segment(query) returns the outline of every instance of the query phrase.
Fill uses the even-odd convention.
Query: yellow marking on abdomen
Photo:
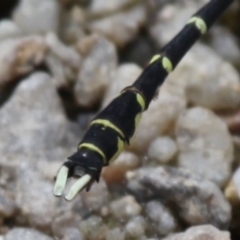
[[[145,109],[145,101],[141,94],[137,93],[136,95],[137,101],[140,105],[142,109],[143,112]]]
[[[112,163],[119,155],[122,151],[124,149],[125,145],[124,141],[118,137],[118,141],[117,146],[118,148],[116,152],[112,158],[110,159],[109,163]]]
[[[96,124],[100,124],[108,127],[114,130],[119,133],[122,138],[125,138],[124,133],[120,130],[122,129],[120,129],[110,121],[106,119],[95,119],[97,120],[93,120],[90,124],[91,125]]]
[[[163,56],[159,54],[155,55],[154,55],[150,61],[149,64],[151,64],[156,61],[162,57],[162,61],[161,62],[164,69],[169,73],[173,70],[173,66],[170,60],[170,59],[165,56]]]
[[[160,58],[161,58],[161,55],[159,54],[157,54],[153,56],[149,63],[150,64],[156,61]]]
[[[197,28],[201,33],[201,34],[205,34],[207,30],[207,26],[205,22],[202,18],[195,16],[191,18],[190,18],[188,22],[188,24],[194,23]]]
[[[131,137],[130,142],[131,142],[135,134],[135,131],[141,119],[142,115],[141,111],[140,113],[139,113],[135,116],[135,120],[134,125],[135,123],[134,127],[135,127],[134,133]]]
[[[84,147],[89,149],[98,153],[102,156],[104,164],[108,163],[107,162],[106,156],[105,155],[101,149],[95,145],[91,143],[83,143],[79,145],[79,149],[83,148]]]
[[[162,59],[162,64],[165,70],[169,73],[173,70],[173,67],[171,61],[169,60],[170,59],[164,56]]]

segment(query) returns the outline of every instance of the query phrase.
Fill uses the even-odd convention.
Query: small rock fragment
[[[43,34],[49,32],[57,32],[58,29],[60,10],[59,2],[54,0],[22,0],[15,10],[13,14],[13,18],[15,22],[20,28],[24,33],[31,34],[35,33],[39,34]]]
[[[181,219],[186,224],[192,225],[208,223],[221,228],[225,229],[229,226],[229,222],[231,217],[231,209],[229,204],[225,199],[219,188],[213,183],[207,180],[202,179],[195,174],[191,173],[184,169],[180,169],[169,167],[157,167],[153,168],[144,168],[137,170],[128,175],[128,181],[127,186],[130,192],[138,198],[145,200],[150,199],[161,200],[165,205],[174,206],[174,209],[170,209],[170,211],[174,211],[174,214],[177,214],[179,220]]]
[[[239,75],[235,69],[227,62],[219,57],[213,50],[205,45],[198,43],[196,43],[190,51],[189,51],[175,70],[170,76],[172,83],[179,84],[185,89],[187,99],[190,104],[198,105],[215,110],[227,110],[236,109],[240,103],[240,80]]]
[[[83,234],[76,228],[70,227],[72,228],[68,228],[66,231],[62,240],[84,240]]]
[[[160,202],[155,200],[151,201],[146,204],[146,210],[145,208],[146,215],[151,222],[152,222],[152,225],[156,232],[160,235],[166,235],[175,232],[178,228],[178,224],[172,213],[169,210],[169,209]]]
[[[32,161],[36,164],[37,159],[45,159],[58,160],[64,157],[67,158],[66,148],[68,141],[66,138],[68,130],[68,122],[64,114],[62,105],[49,75],[42,72],[36,72],[20,83],[16,89],[13,96],[4,105],[0,110],[0,131],[4,141],[0,141],[0,152],[4,157],[0,159],[0,161],[6,162],[9,158],[10,160],[19,163],[23,157],[26,160]],[[72,140],[75,138],[71,136]]]
[[[100,179],[99,183],[96,184],[96,183],[93,184],[90,191],[89,192],[83,191],[81,194],[82,201],[86,203],[86,205],[85,207],[89,209],[91,211],[99,211],[101,207],[107,204],[110,200],[110,194],[106,185],[105,181],[102,179]]]
[[[80,229],[84,236],[84,239],[95,240],[95,239],[99,239],[101,240],[106,239],[106,235],[108,231],[108,227],[104,224],[102,218],[96,216],[92,216],[86,220],[81,222],[80,225]]]
[[[110,0],[112,1],[104,0],[93,0],[91,3],[89,10],[90,14],[95,15],[104,15],[121,10],[127,7],[128,6],[133,4],[137,0]]]
[[[13,199],[12,199],[8,196],[8,192],[5,190],[1,188],[0,189],[0,216],[5,218],[9,218],[13,216],[16,212],[18,208],[16,203],[15,203]]]
[[[88,55],[84,60],[81,68],[78,75],[78,79],[75,86],[74,91],[76,99],[80,105],[87,107],[93,106],[95,104],[102,98],[107,86],[113,79],[117,63],[117,55],[115,47],[111,42],[102,37],[98,37],[98,41],[93,45]]]
[[[58,39],[56,35],[52,33],[48,33],[46,37],[46,42],[50,51],[48,53],[46,60],[47,65],[52,73],[54,77],[54,81],[56,86],[59,88],[67,87],[67,86],[76,81],[78,71],[81,65],[81,57],[79,53],[74,49],[65,45]]]
[[[137,216],[141,213],[142,209],[142,207],[138,204],[133,196],[129,195],[117,200],[111,202],[109,207],[112,214],[117,220],[126,220],[132,217]]]
[[[8,39],[15,38],[21,36],[21,31],[17,25],[13,22],[9,20],[1,20],[0,23],[0,41],[2,41]]]
[[[125,227],[126,239],[138,239],[143,236],[144,236],[147,228],[147,223],[145,219],[141,216],[138,216],[131,218]]]
[[[144,6],[139,5],[139,6],[134,7],[131,9],[124,12],[118,13],[99,20],[99,19],[91,23],[89,27],[92,32],[95,32],[105,36],[113,42],[119,47],[123,47],[125,45],[135,37],[142,26],[143,26],[147,19],[146,10]]]
[[[125,236],[124,230],[123,232],[120,228],[115,228],[113,229],[109,229],[106,233],[106,238],[104,239],[109,240],[124,240],[126,239]]]
[[[51,229],[54,236],[61,239],[65,237],[66,238],[71,236],[70,233],[70,229],[73,229],[73,235],[81,235],[81,233],[75,228],[78,228],[79,224],[82,220],[81,216],[73,210],[74,208],[74,203],[71,204],[71,206],[67,206],[63,204],[62,205],[61,207],[57,209],[58,213],[54,218],[51,224]],[[77,205],[80,206],[81,206],[81,201],[80,199],[80,204]],[[76,229],[77,231],[74,230]]]
[[[16,195],[16,201],[21,211],[22,216],[26,219],[29,224],[34,227],[38,227],[49,231],[52,222],[54,218],[57,205],[57,201],[58,199],[53,196],[52,189],[52,183],[48,181],[41,177],[42,176],[27,163],[22,163],[18,170],[17,182]]]
[[[124,180],[125,175],[127,171],[136,169],[140,164],[140,158],[135,154],[131,152],[125,151],[123,151],[116,160],[112,164],[107,167],[103,169],[102,174],[103,178],[108,182],[120,182]]]
[[[204,178],[212,181],[220,186],[224,185],[228,179],[231,173],[231,168],[233,160],[233,145],[232,140],[227,128],[226,124],[211,111],[200,107],[197,107],[184,111],[180,116],[176,125],[176,137],[179,149],[179,166],[189,169],[193,172]]]
[[[228,61],[239,66],[240,52],[239,46],[238,45],[238,41],[227,28],[225,28],[218,26],[214,26],[209,33],[210,33],[211,37],[211,41],[210,43],[212,48],[226,61]]]
[[[8,84],[15,80],[19,77],[30,72],[43,61],[47,47],[45,42],[43,38],[38,36],[32,36],[30,37],[23,37],[15,39],[10,39],[0,42],[0,91]]]
[[[240,167],[238,167],[236,171],[234,173],[230,182],[225,189],[225,195],[228,200],[234,205],[240,205]]]
[[[201,226],[197,226],[189,228],[188,230],[183,233],[178,233],[166,238],[162,239],[163,240],[198,240],[202,239],[207,240],[230,240],[230,233],[226,231],[222,231],[210,225],[203,225]]]
[[[158,13],[156,20],[156,23],[151,25],[150,28],[150,33],[160,46],[162,46],[168,43],[183,27],[194,12],[195,12],[207,2],[206,0],[202,0],[198,1],[179,1],[175,3],[177,4],[167,4],[162,7]]]
[[[34,240],[52,240],[54,239],[34,229],[27,228],[23,228],[17,227],[19,228],[14,228],[8,232],[5,236],[4,240]]]
[[[166,163],[173,159],[177,152],[177,146],[173,139],[167,136],[162,136],[164,137],[159,137],[154,140],[150,145],[148,149],[147,155],[151,162],[152,161],[153,161],[157,163]]]

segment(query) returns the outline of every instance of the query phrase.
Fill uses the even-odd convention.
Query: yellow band
[[[200,30],[201,34],[205,34],[207,30],[207,26],[205,22],[202,18],[195,16],[191,18],[190,18],[188,22],[188,24],[194,23],[196,27]]]
[[[170,59],[165,56],[159,55],[161,54],[157,54],[153,56],[149,63],[150,64],[156,61],[161,58],[162,58],[162,61],[161,62],[164,69],[169,73],[173,70],[173,66],[170,60]]]
[[[79,149],[84,148],[84,147],[89,149],[98,153],[102,156],[104,163],[105,165],[107,162],[106,157],[102,150],[95,145],[91,143],[83,143],[79,145]]]
[[[104,119],[95,119],[97,120],[93,120],[90,124],[91,125],[96,124],[100,124],[108,127],[115,130],[115,131],[119,133],[122,138],[125,138],[124,134],[118,127],[108,120]]]

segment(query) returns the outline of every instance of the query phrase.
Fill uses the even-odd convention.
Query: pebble
[[[9,196],[10,194],[5,190],[1,188],[0,189],[0,216],[4,218],[9,218],[13,216],[14,216],[18,209],[18,207],[14,200]]]
[[[101,208],[102,207],[109,203],[110,199],[110,194],[108,190],[107,186],[104,180],[103,179],[99,179],[101,180],[96,184],[93,184],[91,188],[91,191],[87,192],[85,191],[81,193],[81,196],[82,200],[85,204],[85,206],[83,206],[91,211],[97,212],[99,212]]]
[[[6,162],[9,159],[18,163],[22,157],[26,160],[37,162],[35,158],[40,159],[44,159],[58,160],[64,157],[66,158],[69,153],[66,153],[66,147],[72,145],[72,148],[77,138],[72,133],[68,141],[67,137],[69,134],[68,121],[64,115],[64,111],[59,98],[49,75],[42,72],[36,72],[28,77],[18,85],[12,97],[0,110],[0,126],[1,136],[6,140],[1,142],[0,143],[0,152],[4,157],[0,161]]]
[[[90,14],[93,15],[105,15],[111,13],[117,12],[124,9],[125,8],[130,5],[134,4],[137,1],[133,0],[97,0],[93,0],[91,3],[89,10]]]
[[[69,46],[63,44],[54,33],[48,33],[45,39],[50,51],[65,64],[67,64],[73,68],[74,69],[78,69],[80,66],[81,61],[81,57],[80,55],[76,50]]]
[[[223,186],[229,178],[231,173],[231,168],[233,160],[233,143],[226,124],[212,112],[210,110],[200,107],[196,107],[187,110],[180,115],[176,125],[176,138],[179,149],[178,161],[180,166],[186,168],[204,178],[212,181],[218,185]]]
[[[183,60],[176,69],[170,76],[172,84],[177,84],[182,86],[185,92],[189,104],[201,106],[215,110],[229,110],[236,109],[240,103],[240,80],[239,75],[235,69],[226,61],[222,59],[210,48],[205,45],[198,43],[196,43],[192,49],[187,53]]]
[[[240,203],[240,186],[239,188],[240,180],[240,167],[237,167],[225,189],[224,192],[226,199],[231,203],[232,209],[232,213],[231,226],[230,224],[232,234],[238,236],[239,236],[240,233],[239,228],[240,230],[240,215],[239,211]]]
[[[127,171],[133,170],[140,166],[140,158],[135,154],[131,152],[127,151],[123,151],[115,161],[107,167],[103,169],[102,173],[102,177],[104,178],[106,182],[122,182],[124,179],[125,175]]]
[[[120,221],[125,221],[132,217],[137,216],[141,213],[142,209],[142,207],[138,204],[133,196],[129,195],[113,201],[109,204],[110,211],[113,217]]]
[[[34,229],[18,227],[15,228],[11,229],[6,235],[4,238],[4,240],[34,240],[52,240],[54,239]]]
[[[161,164],[167,163],[175,157],[177,152],[178,151],[177,146],[174,140],[168,136],[162,136],[164,137],[159,137],[154,140],[150,145],[147,152],[147,156],[151,162],[152,161],[158,163],[163,163]]]
[[[102,240],[106,239],[106,235],[109,230],[108,229],[107,225],[104,224],[102,218],[92,215],[87,220],[80,222],[80,229],[84,236],[84,239],[92,240],[96,240],[97,239]],[[122,240],[121,238],[120,240]]]
[[[2,41],[4,40],[18,37],[22,35],[21,31],[17,25],[12,21],[10,20],[3,20],[1,21],[0,22],[0,41]]]
[[[238,167],[236,171],[234,173],[230,182],[226,188],[225,191],[225,195],[230,202],[232,203],[236,203],[240,204],[240,167]]]
[[[119,47],[123,47],[129,42],[134,39],[141,28],[145,23],[147,18],[146,10],[144,6],[140,5],[139,5],[128,10],[100,19],[98,19],[90,23],[89,26],[90,31],[96,33],[103,35],[112,41],[115,45]]]
[[[138,239],[145,235],[148,225],[147,227],[147,223],[143,216],[138,216],[131,218],[125,227],[126,239]]]
[[[123,232],[120,228],[115,228],[113,229],[109,229],[106,233],[106,238],[104,239],[109,240],[124,240],[126,239],[125,236],[124,230]]]
[[[51,228],[53,236],[56,238],[63,239],[65,236],[65,238],[69,238],[73,235],[79,236],[83,234],[78,230],[79,224],[82,220],[81,216],[77,213],[75,212],[79,209],[75,207],[75,211],[73,210],[75,204],[70,204],[71,206],[64,207],[62,203],[62,206],[57,209],[56,208],[56,213],[54,218],[51,224]],[[83,205],[82,204],[82,201],[80,200],[81,203],[77,205],[79,206]],[[71,231],[72,229],[72,233],[71,235]]]
[[[82,233],[76,228],[72,227],[70,229],[69,227],[66,231],[62,240],[84,240]]]
[[[60,6],[58,1],[52,0],[40,0],[42,1],[34,0],[21,0],[20,3],[14,11],[13,16],[14,21],[24,33],[31,34],[44,34],[48,32],[57,32],[58,30],[59,24]]]
[[[176,231],[179,227],[177,222],[175,218],[169,209],[160,202],[156,200],[152,200],[154,201],[149,201],[146,205],[145,210],[147,218],[153,224],[151,224],[154,229],[159,235],[164,236],[162,235],[167,235]]]
[[[26,163],[21,163],[18,170],[17,182],[16,193],[16,201],[18,205],[21,209],[21,213],[28,223],[33,227],[44,229],[49,231],[53,220],[55,216],[55,213],[57,205],[57,201],[58,199],[53,196],[52,191],[52,182],[46,180],[32,167]]]
[[[86,12],[86,10],[77,5],[73,5],[72,8],[64,12],[62,19],[62,22],[60,30],[60,35],[63,42],[71,45],[75,44],[79,41],[86,36],[86,34],[84,28],[86,24],[87,19],[85,18],[89,15]]]
[[[200,1],[179,1],[175,4],[167,4],[161,7],[159,12],[157,13],[156,22],[150,26],[150,32],[151,36],[155,39],[159,46],[162,46],[168,43],[183,27],[194,12],[195,12],[206,3],[207,3],[207,0],[202,0]]]
[[[220,228],[225,229],[229,226],[229,222],[231,218],[231,209],[229,204],[225,199],[219,188],[215,184],[196,175],[184,169],[179,169],[171,167],[159,167],[151,168],[141,168],[127,175],[127,188],[137,199],[141,199],[142,201],[153,200],[157,200],[169,206],[175,206],[174,209],[168,209],[176,214],[178,221],[182,221],[188,225],[211,224]]]
[[[117,55],[115,46],[109,41],[103,37],[99,36],[89,52],[87,56],[84,60],[78,74],[78,78],[74,89],[74,93],[77,101],[80,105],[86,107],[90,107],[97,103],[103,96],[107,86],[113,79],[113,78],[117,64]]]
[[[228,29],[224,28],[220,26],[215,26],[211,29],[210,33],[211,37],[211,41],[210,43],[212,48],[226,61],[228,61],[234,64],[239,67],[240,51],[237,40]]]
[[[167,237],[161,240],[198,240],[202,239],[220,240],[230,240],[230,233],[226,231],[222,231],[218,229],[213,226],[209,225],[203,225],[201,226],[195,226],[190,228],[186,231],[184,233],[180,233],[174,234],[171,236]]]
[[[47,65],[49,68],[54,78],[54,82],[57,88],[63,88],[68,86],[72,83],[76,81],[78,71],[81,65],[82,60],[80,55],[76,50],[71,47],[64,45],[58,38],[54,33],[48,33],[45,39],[49,50],[48,53],[46,60]]]
[[[29,37],[24,37],[13,39],[9,39],[0,42],[0,91],[9,84],[14,81],[21,76],[29,73],[34,70],[34,68],[42,63],[46,52],[47,47],[45,42],[43,38],[39,36],[33,36]]]

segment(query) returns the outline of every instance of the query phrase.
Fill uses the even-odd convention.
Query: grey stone
[[[7,191],[1,188],[0,189],[0,216],[5,218],[9,218],[13,216],[15,216],[14,215],[18,209],[18,208],[17,204],[14,201],[9,195],[10,195]]]
[[[103,35],[109,39],[113,42],[119,47],[123,47],[129,42],[135,38],[137,34],[140,29],[144,24],[145,23],[147,18],[145,6],[139,5],[123,12],[118,13],[110,16],[108,16],[102,19],[98,19],[94,21],[89,24],[89,29],[93,32]]]
[[[127,187],[132,194],[143,200],[154,199],[163,202],[168,205],[174,206],[174,209],[169,209],[178,215],[178,219],[189,225],[204,224],[209,223],[221,228],[226,228],[229,226],[229,222],[231,218],[231,209],[229,204],[225,199],[219,188],[213,183],[207,180],[202,179],[195,174],[191,173],[186,170],[169,167],[158,167],[156,168],[143,168],[135,171],[128,175],[128,180]]]
[[[63,239],[64,240],[84,240],[82,233],[76,228],[71,227],[73,228],[68,228],[65,233]]]
[[[143,236],[144,236],[147,230],[148,226],[147,222],[144,217],[140,216],[136,216],[136,217],[131,218],[128,223],[127,223],[125,227],[126,239],[139,239]]]
[[[91,15],[103,15],[108,14],[112,12],[116,12],[126,8],[128,6],[133,4],[137,0],[93,0],[91,3],[89,10]]]
[[[89,107],[95,104],[102,98],[107,86],[113,79],[117,63],[117,55],[115,46],[109,41],[103,37],[98,36],[96,40],[92,47],[87,56],[84,60],[78,74],[78,79],[74,88],[74,92],[76,99],[81,106]]]
[[[0,42],[0,91],[2,92],[5,87],[9,84],[13,82],[18,78],[33,71],[35,67],[42,63],[46,52],[47,46],[42,37],[38,36],[32,36],[28,37],[21,37],[13,39],[7,39]]]
[[[5,237],[4,240],[34,240],[52,240],[54,239],[34,229],[24,228],[14,228],[8,232]]]
[[[215,240],[230,240],[230,233],[226,231],[222,231],[210,225],[201,225],[203,226],[198,226],[192,227],[188,229],[183,233],[174,234],[174,235],[167,237],[161,240],[198,240],[202,239]]]
[[[150,145],[148,149],[147,156],[149,159],[151,161],[159,164],[160,163],[166,163],[173,159],[176,155],[178,149],[176,144],[175,141],[168,136],[163,136],[155,139]]]
[[[0,25],[0,41],[7,39],[14,38],[21,36],[22,34],[20,29],[13,21],[9,20],[1,20]]]
[[[142,208],[136,201],[134,197],[130,195],[126,196],[111,202],[109,206],[110,210],[110,212],[113,216],[115,218],[121,221],[126,220],[132,217],[140,215]]]
[[[0,127],[1,135],[4,139],[0,144],[0,151],[4,158],[1,158],[0,162],[6,162],[8,158],[18,162],[23,156],[31,161],[34,161],[34,155],[41,156],[44,158],[49,158],[52,160],[58,160],[66,154],[66,147],[77,142],[76,137],[72,136],[68,142],[67,136],[70,129],[58,96],[55,89],[50,76],[44,73],[39,72],[31,75],[19,85],[13,95],[0,110],[1,117],[0,120]],[[27,153],[30,156],[26,157]]]
[[[32,166],[26,163],[22,163],[18,168],[17,184],[16,191],[16,201],[18,205],[21,209],[21,213],[26,222],[31,226],[38,228],[49,230],[52,222],[55,216],[58,199],[53,195],[52,191],[53,183],[49,181],[44,179]]]
[[[30,34],[35,33],[42,34],[46,33],[50,31],[56,32],[58,31],[59,19],[60,9],[59,2],[55,0],[40,0],[42,1],[34,0],[22,0],[15,10],[13,14],[13,18],[15,22],[20,28],[24,33]]]
[[[232,140],[227,128],[227,125],[211,111],[207,109],[199,107],[194,107],[196,108],[189,109],[182,113],[179,118],[176,125],[176,137],[179,149],[179,156],[178,158],[180,166],[188,169],[204,178],[212,181],[220,186],[224,185],[230,176],[233,159],[233,145]]]
[[[160,202],[156,200],[155,200],[148,202],[146,205],[145,211],[146,213],[146,217],[152,222],[152,226],[156,232],[160,235],[166,235],[176,231],[179,227],[177,222],[174,216],[169,209]]]
[[[214,110],[226,110],[235,109],[239,106],[240,100],[240,86],[239,75],[232,65],[217,55],[212,49],[205,45],[198,43],[196,43],[192,49],[188,52],[174,72],[170,75],[168,80],[173,84],[176,84],[183,88],[186,95],[187,99],[190,104],[202,106]]]

